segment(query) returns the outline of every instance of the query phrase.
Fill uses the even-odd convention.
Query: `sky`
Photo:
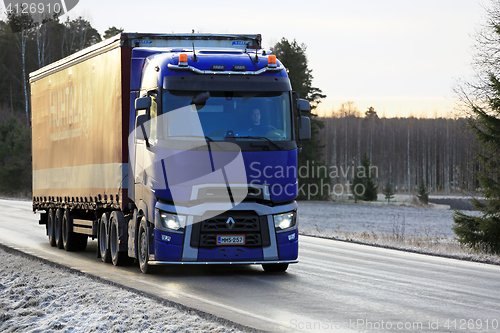
[[[102,35],[108,27],[115,26],[130,32],[179,33],[193,31],[203,33],[262,33],[264,48],[268,49],[284,37],[306,45],[309,65],[314,77],[313,86],[320,88],[327,96],[317,110],[318,114],[325,115],[338,110],[342,104],[351,100],[362,113],[372,105],[380,116],[401,117],[412,115],[418,117],[448,116],[454,110],[456,97],[453,90],[457,80],[473,76],[471,68],[473,36],[484,21],[484,7],[490,5],[490,0],[316,0],[302,1],[290,0],[260,1],[195,0],[185,1],[157,0],[149,1],[126,0],[80,0],[76,7],[69,12],[70,18],[85,17]]]

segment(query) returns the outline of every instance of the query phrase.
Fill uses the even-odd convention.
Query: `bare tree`
[[[12,13],[8,15],[9,23],[13,31],[19,31],[15,35],[18,43],[17,44],[20,52],[22,71],[22,77],[21,79],[23,88],[24,96],[24,105],[26,118],[26,122],[29,126],[30,121],[29,112],[28,86],[27,83],[27,46],[29,34],[30,30],[33,28],[34,24],[32,17],[28,14],[20,14]]]

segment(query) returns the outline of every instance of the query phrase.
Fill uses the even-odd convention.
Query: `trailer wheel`
[[[53,208],[48,210],[47,227],[47,232],[49,240],[49,244],[53,247],[57,246],[56,245],[55,228],[55,216]]]
[[[74,242],[75,244],[74,236],[72,230],[72,219],[71,217],[68,209],[65,209],[63,215],[62,223],[61,227],[62,227],[61,233],[62,231],[63,246],[66,251],[73,251],[74,249]]]
[[[111,256],[110,251],[108,245],[108,229],[109,213],[103,213],[103,214],[99,222],[99,236],[98,243],[101,260],[106,263],[112,262],[111,261]]]
[[[62,229],[62,234],[64,249],[67,251],[84,251],[87,245],[88,236],[83,234],[77,234],[72,231],[73,227],[73,218],[70,213],[69,209],[66,209],[63,214]]]
[[[116,266],[120,266],[123,265],[128,257],[125,251],[120,251],[120,234],[119,225],[124,223],[123,216],[121,212],[113,211],[110,216],[109,241],[109,245],[112,263]]]
[[[55,226],[54,230],[55,240],[57,248],[62,249],[64,248],[62,232],[63,209],[58,209],[55,211],[54,218]]]
[[[285,272],[287,269],[289,265],[288,263],[280,263],[276,264],[262,264],[262,266],[265,272],[274,273],[281,272]]]
[[[148,262],[149,255],[148,246],[148,240],[149,236],[147,231],[148,229],[146,220],[143,218],[140,223],[139,228],[137,240],[138,245],[137,256],[141,272],[146,274],[152,270]]]

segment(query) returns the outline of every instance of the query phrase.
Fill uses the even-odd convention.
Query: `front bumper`
[[[261,227],[268,235],[270,242],[260,246],[250,246],[238,245],[205,247],[201,246],[193,246],[193,240],[197,237],[193,227],[196,216],[188,215],[186,228],[184,234],[169,233],[158,229],[154,229],[154,254],[150,254],[149,262],[153,265],[170,264],[241,264],[245,265],[256,264],[297,263],[298,253],[298,228],[284,232],[276,233],[273,219],[273,215],[295,210],[297,206],[294,202],[286,205],[271,207],[255,203],[241,203],[233,210],[225,213],[248,211],[254,212],[262,219]],[[174,207],[160,203],[155,206],[164,211],[172,211]],[[175,212],[182,214],[182,208],[175,207]],[[203,216],[204,210],[199,210],[198,216]]]

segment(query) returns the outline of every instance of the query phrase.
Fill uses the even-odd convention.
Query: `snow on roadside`
[[[500,256],[476,252],[458,243],[452,228],[454,211],[450,210],[421,207],[413,207],[382,204],[376,204],[312,201],[299,201],[298,205],[300,234],[334,239],[392,248],[420,253],[431,254],[461,259],[500,264]],[[480,213],[467,210],[467,214],[478,214]]]
[[[55,267],[31,258],[0,250],[0,328],[0,332],[46,332],[50,331],[73,332],[242,332],[235,328],[202,318],[197,314],[167,306],[144,296],[106,284],[61,268]]]
[[[316,201],[299,201],[299,208],[300,228],[316,228],[328,231],[338,231],[344,233],[352,233],[363,232],[381,234],[395,234],[417,236],[455,237],[452,228],[453,222],[452,218],[454,211],[419,207],[413,207],[379,204],[351,203]]]

